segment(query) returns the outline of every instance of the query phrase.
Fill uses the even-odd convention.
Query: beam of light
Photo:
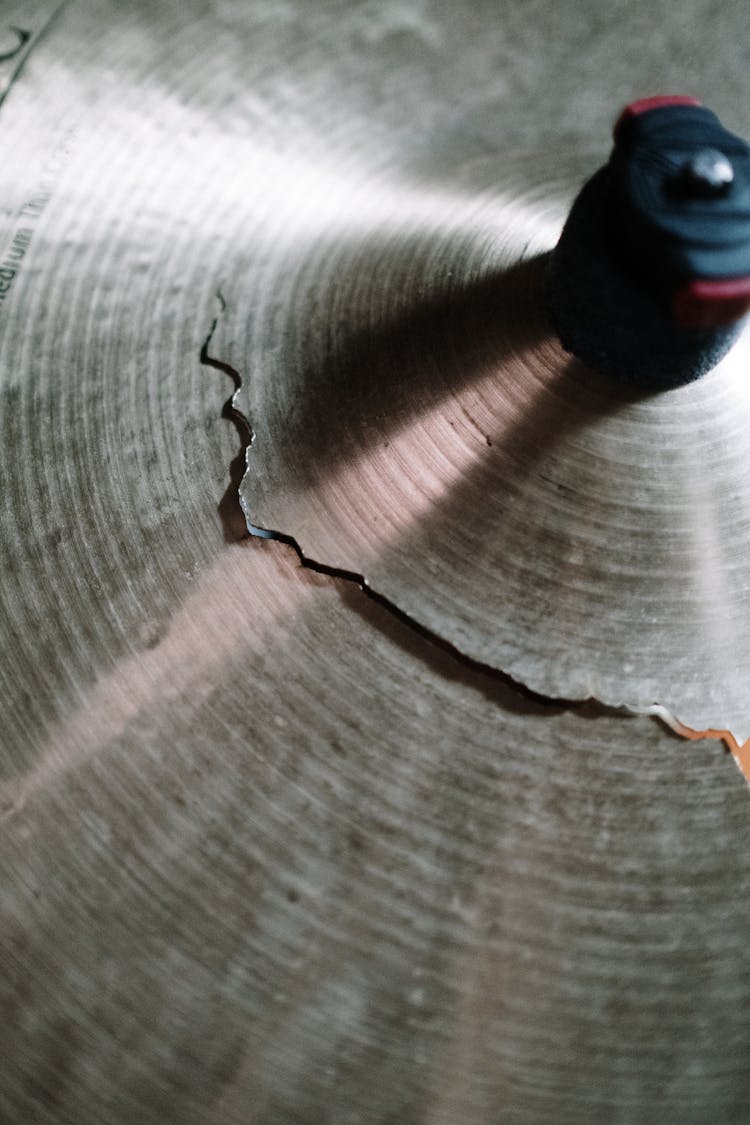
[[[127,733],[129,726],[144,714],[160,712],[166,700],[184,699],[194,706],[208,699],[219,686],[227,668],[263,652],[276,636],[281,622],[291,620],[316,594],[317,582],[299,570],[291,553],[281,545],[259,550],[249,540],[225,549],[197,580],[165,626],[164,633],[154,646],[129,653],[85,692],[79,704],[48,737],[36,761],[24,775],[0,785],[0,822],[14,815],[39,792],[49,789],[65,774],[80,767]],[[238,597],[237,590],[251,588],[259,595],[251,600]]]

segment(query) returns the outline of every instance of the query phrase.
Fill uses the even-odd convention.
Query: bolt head
[[[680,186],[683,192],[690,197],[705,198],[720,196],[726,193],[734,180],[734,170],[728,157],[716,149],[706,148],[698,151],[690,156],[681,167],[679,175]]]

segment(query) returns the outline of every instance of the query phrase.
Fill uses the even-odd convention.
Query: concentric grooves
[[[725,14],[721,63],[702,50],[710,5],[692,1],[669,31],[671,63],[653,41],[653,4],[596,10],[582,32],[580,4],[339,3],[69,0],[31,51],[0,109],[0,268],[15,271],[0,303],[0,701],[0,1120],[29,1123],[189,1123],[471,1125],[492,1121],[742,1122],[749,1099],[747,787],[717,743],[686,744],[650,718],[540,702],[434,644],[352,584],[307,570],[284,544],[232,538],[219,510],[240,439],[222,410],[240,372],[239,406],[255,432],[243,495],[250,512],[324,562],[354,569],[435,634],[545,690],[592,674],[554,649],[532,666],[525,639],[553,633],[556,591],[602,600],[601,633],[625,626],[627,605],[611,605],[595,582],[613,514],[624,542],[671,543],[647,571],[615,554],[609,562],[645,616],[633,650],[648,652],[649,613],[665,628],[696,595],[683,576],[699,573],[711,618],[680,621],[704,633],[709,671],[725,661],[732,700],[726,622],[734,621],[738,672],[743,651],[744,409],[732,367],[669,409],[598,389],[561,356],[533,309],[544,258],[617,103],[703,64],[699,93],[714,106],[748,88],[742,37]],[[584,652],[597,630],[568,604],[565,640]],[[613,497],[606,467],[633,467],[640,495]],[[582,511],[587,521],[582,563],[562,533]],[[31,29],[31,6],[3,6],[0,26]],[[537,515],[554,528],[536,559],[516,546],[534,541]],[[674,559],[685,561],[681,590],[664,593]],[[506,636],[480,629],[501,604]],[[538,581],[555,560],[567,569],[557,586]],[[691,508],[705,514],[698,539],[682,519]],[[680,474],[670,517],[662,490]],[[547,601],[517,600],[533,582]],[[600,695],[613,668],[594,665]],[[651,476],[637,475],[648,438]]]

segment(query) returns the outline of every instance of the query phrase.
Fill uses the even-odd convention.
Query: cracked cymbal
[[[239,400],[259,428],[242,491],[249,522],[293,537],[306,557],[355,574],[408,615],[474,659],[504,671],[539,694],[570,699],[593,698],[639,710],[661,703],[688,726],[729,728],[741,742],[750,734],[750,607],[747,560],[750,519],[748,344],[743,336],[719,367],[694,385],[656,394],[626,390],[567,356],[548,329],[538,307],[545,258],[521,262],[492,241],[490,219],[473,260],[457,238],[423,261],[409,240],[357,287],[329,248],[296,277],[281,349],[271,360],[272,379],[251,381]],[[263,343],[239,367],[257,371]],[[533,244],[533,208],[523,237]]]
[[[192,2],[131,5],[74,0],[35,33],[0,111],[7,160],[1,164],[0,473],[2,480],[0,875],[2,882],[0,1115],[12,1120],[314,1122],[333,1118],[474,1125],[511,1113],[515,1120],[740,1120],[748,1101],[746,786],[717,744],[688,746],[651,719],[536,701],[431,642],[353,585],[306,571],[285,545],[239,539],[228,467],[245,453],[224,402],[243,378],[242,408],[252,405],[254,483],[283,408],[289,437],[309,402],[288,400],[287,374],[338,357],[317,331],[356,329],[355,360],[386,297],[418,313],[417,355],[409,319],[385,340],[370,422],[382,424],[386,407],[411,420],[417,389],[444,412],[440,380],[475,361],[505,353],[549,356],[554,348],[532,311],[540,267],[610,112],[604,85],[642,88],[665,62],[640,34],[654,7],[630,6],[627,25],[595,28],[582,61],[579,6],[403,5]],[[341,395],[341,429],[307,435],[327,472],[349,456],[346,433],[369,452],[367,426],[357,433]],[[449,449],[495,451],[478,380]],[[739,47],[701,91],[715,106],[725,83],[747,81]],[[678,32],[685,59],[704,43],[699,3]],[[362,499],[349,482],[340,493],[358,527]],[[413,380],[386,379],[407,350]],[[532,25],[550,46],[520,48]],[[517,323],[491,318],[498,303],[518,312]],[[435,502],[428,483],[405,500]]]
[[[514,161],[498,152],[464,164],[449,190],[426,192],[421,213],[410,213],[408,200],[391,199],[391,213],[368,215],[366,188],[351,176],[349,196],[342,188],[335,228],[321,222],[316,242],[300,236],[281,200],[269,239],[270,257],[250,284],[272,294],[273,309],[251,324],[235,362],[249,377],[238,401],[257,430],[242,491],[249,524],[293,538],[305,557],[355,575],[410,617],[466,654],[548,697],[590,699],[643,711],[658,703],[691,728],[728,728],[741,743],[750,735],[750,581],[747,563],[750,529],[748,342],[744,335],[716,369],[693,385],[660,392],[634,390],[589,369],[562,350],[541,308],[545,269],[570,199],[583,179],[582,161],[555,152],[535,161],[526,153]],[[380,206],[390,197],[372,187]]]

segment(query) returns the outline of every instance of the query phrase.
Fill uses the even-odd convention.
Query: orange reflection
[[[700,730],[696,730],[684,724],[663,707],[656,705],[650,708],[642,710],[633,709],[636,713],[649,714],[660,719],[672,730],[681,737],[689,741],[712,740],[721,741],[732,755],[739,769],[746,781],[750,784],[750,738],[746,739],[744,743],[740,743],[736,737],[728,729],[711,728]]]

